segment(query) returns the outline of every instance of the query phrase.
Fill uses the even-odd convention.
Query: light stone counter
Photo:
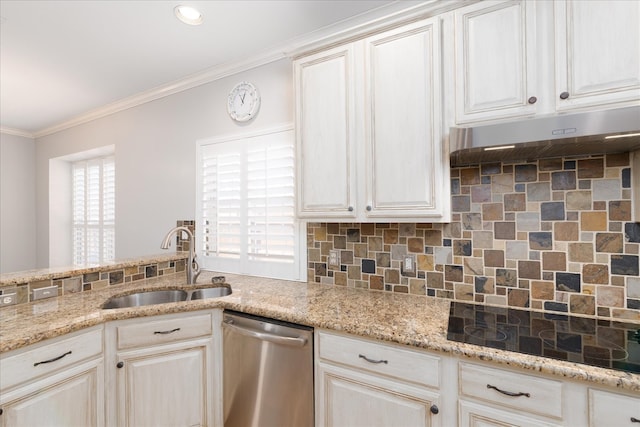
[[[234,292],[228,296],[214,299],[164,304],[126,309],[104,310],[99,307],[111,296],[158,288],[184,288],[184,274],[175,274],[113,289],[86,292],[0,309],[0,352],[7,352],[21,347],[108,321],[213,308],[225,308],[282,320],[430,350],[509,366],[612,387],[627,391],[640,392],[640,375],[595,367],[450,341],[446,337],[450,300],[313,284],[309,284],[226,274],[227,282]],[[197,282],[207,284],[215,273],[204,272]]]

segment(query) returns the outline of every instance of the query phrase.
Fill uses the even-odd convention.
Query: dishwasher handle
[[[303,337],[287,337],[268,333],[235,325],[233,323],[233,319],[225,319],[222,326],[232,331],[246,336],[255,338],[277,344],[298,347],[302,347],[306,345],[307,339]]]

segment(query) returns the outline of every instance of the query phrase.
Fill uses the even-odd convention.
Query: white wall
[[[36,267],[36,173],[35,163],[36,159],[36,144],[33,139],[1,133],[0,139],[0,273],[32,269]]]
[[[161,253],[160,244],[165,234],[178,219],[195,219],[195,146],[198,139],[268,128],[276,124],[291,123],[293,119],[292,68],[290,60],[282,60],[222,79],[38,139],[36,152],[38,173],[36,185],[37,199],[37,267],[49,266],[49,196],[56,198],[56,194],[49,195],[49,159],[114,144],[116,168],[116,258],[122,258]],[[261,108],[256,118],[248,124],[237,124],[230,119],[226,111],[227,95],[234,85],[243,80],[253,82],[260,92],[262,100]]]

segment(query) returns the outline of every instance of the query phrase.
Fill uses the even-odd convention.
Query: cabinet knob
[[[432,405],[430,408],[430,412],[435,415],[439,413],[439,409],[436,405]]]
[[[529,98],[528,101],[529,104],[535,104],[537,101],[537,97],[533,96]]]
[[[123,368],[124,364],[122,361],[120,362],[118,362],[116,366],[118,367],[116,368]]]
[[[565,92],[567,91],[560,93],[560,99],[568,99],[569,97],[569,92]]]
[[[371,211],[372,209],[371,205],[367,205],[366,208],[367,211]]]
[[[4,414],[3,413],[3,409],[0,409],[0,415]]]
[[[349,212],[351,212],[355,209],[351,206],[349,206],[348,209]]]

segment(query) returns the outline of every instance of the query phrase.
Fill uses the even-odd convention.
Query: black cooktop
[[[640,324],[636,324],[557,314],[553,314],[517,309],[468,304],[455,301],[451,303],[447,338],[450,340],[556,359],[636,373],[640,373]]]

